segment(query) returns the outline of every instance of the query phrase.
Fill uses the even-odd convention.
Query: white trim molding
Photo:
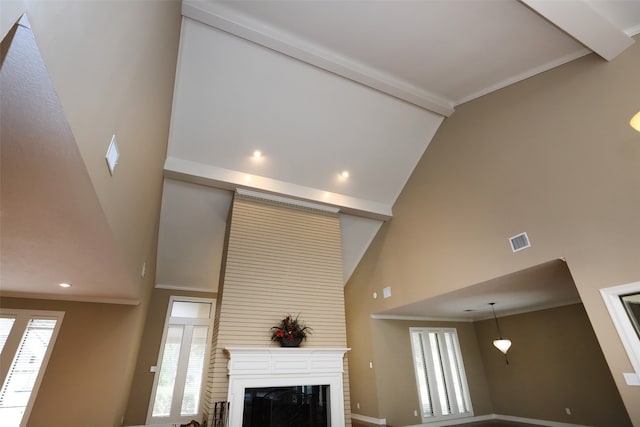
[[[541,426],[554,427],[590,427],[588,426],[554,421],[534,419],[513,416],[503,415],[495,415],[495,419],[507,421],[511,421],[525,423],[533,424]]]
[[[623,374],[627,385],[632,386],[640,386],[640,340],[636,331],[620,298],[620,296],[640,293],[640,281],[601,289],[600,292],[631,363],[635,372]]]
[[[219,3],[184,0],[182,8],[182,15],[249,41],[356,82],[443,116],[450,116],[454,111],[453,101],[422,89],[410,83],[385,73],[353,59],[340,55],[335,52],[303,40],[237,12]]]
[[[328,209],[358,216],[386,221],[392,217],[392,206],[379,202],[357,198],[345,195],[285,182],[261,176],[247,174],[237,171],[213,166],[169,156],[167,156],[164,166],[164,176],[172,179],[223,189],[235,191],[241,190],[259,192],[265,197],[294,199],[311,204],[324,206]]]
[[[535,419],[497,414],[489,414],[487,415],[475,416],[442,421],[430,422],[409,426],[407,427],[444,427],[480,421],[496,420],[511,421],[537,425],[539,426],[552,427],[589,427],[589,426],[574,424],[552,421]]]
[[[387,423],[386,419],[384,418],[381,419],[358,414],[352,413],[350,418],[360,421],[365,422],[376,425],[386,425]]]

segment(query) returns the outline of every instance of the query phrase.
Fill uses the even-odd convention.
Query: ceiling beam
[[[454,102],[424,90],[404,81],[375,69],[353,59],[342,56],[333,51],[321,47],[269,26],[262,22],[244,16],[216,2],[208,2],[185,0],[182,6],[182,15],[189,18],[255,43],[293,58],[374,89],[448,118],[454,111]]]
[[[592,8],[584,1],[579,0],[571,1],[525,0],[519,0],[524,4],[603,58],[610,61],[634,43],[633,39],[611,23]]]
[[[392,210],[391,206],[378,202],[356,198],[344,195],[276,180],[264,177],[190,161],[168,156],[165,162],[164,171],[164,177],[222,189],[235,191],[239,189],[254,190],[273,195],[338,208],[340,212],[368,218],[386,221],[392,218]]]

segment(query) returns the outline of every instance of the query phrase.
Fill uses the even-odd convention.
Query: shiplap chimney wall
[[[209,425],[213,425],[212,402],[227,400],[228,389],[227,354],[223,349],[228,346],[249,346],[262,347],[279,344],[270,341],[270,328],[278,323],[286,314],[297,315],[309,326],[313,328],[313,332],[303,344],[306,347],[346,347],[346,333],[342,268],[340,221],[337,214],[254,198],[236,194],[232,210],[223,279],[219,291],[209,375],[206,393]],[[347,360],[345,356],[344,374],[345,426],[351,425]]]

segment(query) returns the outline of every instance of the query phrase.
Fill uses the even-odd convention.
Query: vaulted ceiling
[[[614,61],[640,31],[640,1],[461,0],[457,1],[199,1],[185,0],[182,7],[183,19],[166,162],[164,168],[165,182],[159,234],[157,285],[171,288],[212,290],[217,286],[224,234],[232,192],[238,189],[324,206],[340,213],[343,230],[344,276],[346,282],[383,222],[392,218],[394,203],[443,120],[455,112],[455,106],[593,52],[605,61]],[[94,291],[103,300],[132,297],[103,287]],[[256,149],[264,154],[259,159],[251,156]],[[11,161],[3,152],[3,167]],[[3,228],[8,217],[3,205]],[[348,179],[339,174],[348,170]]]
[[[346,282],[381,225],[392,216],[395,201],[443,120],[460,104],[593,52],[605,61],[613,59],[635,41],[631,37],[640,31],[640,1],[593,2],[577,1],[552,2],[531,0],[390,2],[276,1],[188,1],[183,2],[183,23],[165,176],[172,179],[166,181],[160,232],[158,284],[165,287],[215,288],[218,278],[206,253],[221,253],[225,224],[201,226],[203,215],[183,208],[208,199],[211,218],[228,209],[231,198],[229,190],[243,189],[331,207],[340,213],[343,226],[344,276]],[[251,157],[254,150],[261,150],[261,158]],[[194,202],[176,202],[189,196]],[[339,175],[346,169],[349,178]]]

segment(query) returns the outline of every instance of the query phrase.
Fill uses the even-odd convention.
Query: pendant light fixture
[[[505,360],[508,365],[509,363],[506,354],[512,344],[509,339],[504,339],[501,334],[494,306],[496,302],[491,302],[493,303],[488,303],[491,305],[494,318],[498,335],[499,338],[493,341],[493,345],[505,355]]]

